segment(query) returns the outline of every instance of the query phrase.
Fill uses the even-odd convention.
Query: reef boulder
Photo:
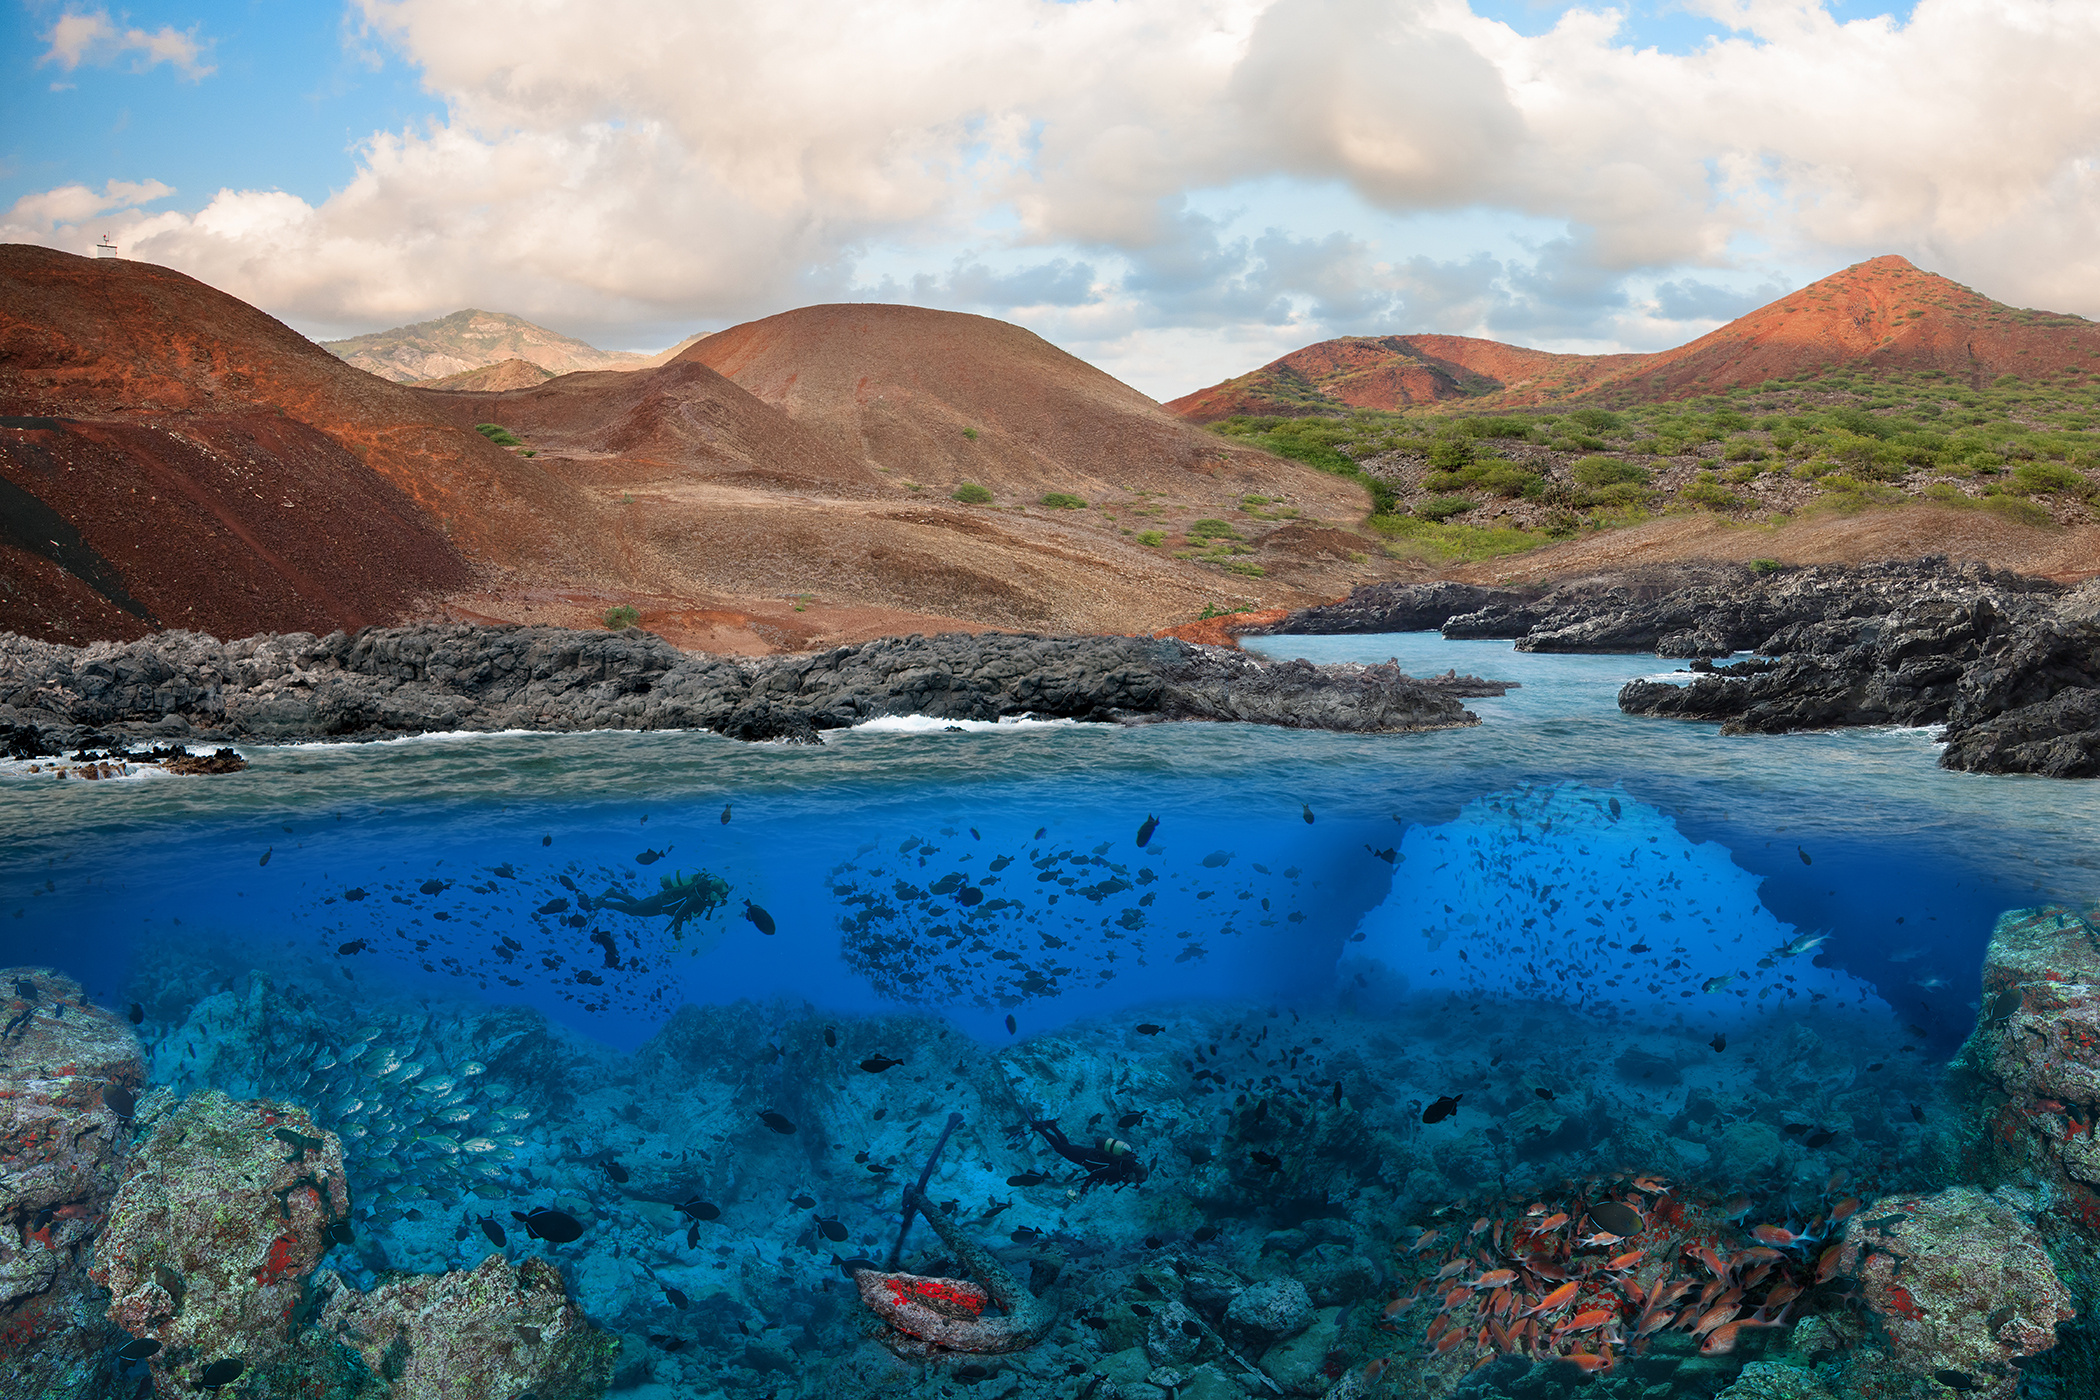
[[[1969,1377],[1977,1396],[2010,1397],[2020,1385],[2015,1362],[2055,1346],[2057,1325],[2076,1316],[2074,1295],[2058,1276],[2036,1230],[2010,1202],[1965,1185],[1925,1196],[1887,1196],[1862,1209],[1846,1231],[1839,1271],[1859,1281],[1862,1302],[1880,1319],[1891,1361],[1920,1378],[1951,1371]]]
[[[0,1227],[0,1369],[22,1393],[59,1400],[106,1390],[105,1351],[115,1338],[95,1303],[81,1264],[85,1244],[101,1226],[119,1183],[144,1069],[139,1045],[129,1026],[87,1003],[77,982],[45,968],[17,967],[0,971],[0,989],[8,992],[0,1041],[0,1190],[4,1190],[8,1217]]]
[[[260,1369],[286,1353],[304,1282],[326,1248],[324,1230],[346,1216],[349,1200],[339,1139],[317,1127],[304,1109],[268,1100],[237,1101],[214,1089],[184,1100],[161,1114],[133,1156],[94,1251],[91,1277],[111,1291],[107,1317],[136,1337],[158,1339],[164,1348],[151,1361],[157,1384],[169,1394],[184,1380],[193,1383],[215,1362],[237,1358],[250,1370]]]
[[[2065,906],[2010,911],[1998,920],[1985,955],[1978,1027],[1964,1053],[1968,1063],[2003,1095],[1996,1102],[1991,1141],[2026,1164],[2050,1164],[2086,1188],[2100,1187],[2100,1151],[2090,1122],[2075,1118],[2072,1106],[2100,1103],[2100,933],[2086,917]]]
[[[557,1269],[538,1259],[515,1265],[494,1254],[473,1270],[400,1277],[367,1293],[336,1285],[322,1312],[320,1328],[340,1344],[356,1352],[371,1371],[391,1384],[390,1400],[505,1400],[528,1393],[543,1400],[594,1400],[605,1393],[621,1343],[590,1325],[569,1299]],[[323,1286],[339,1283],[329,1275]]]

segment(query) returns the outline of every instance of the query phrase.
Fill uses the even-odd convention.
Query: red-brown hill
[[[2069,315],[2011,308],[1892,255],[1847,268],[1679,347],[1658,353],[1599,356],[1561,355],[1456,336],[1350,337],[1309,346],[1246,375],[1174,400],[1168,407],[1193,422],[1210,422],[1237,414],[1310,414],[1350,408],[1396,410],[1458,400],[1480,407],[1519,407],[1569,400],[1636,402],[1685,398],[1837,367],[1876,372],[1933,370],[1976,385],[2006,374],[2035,378],[2068,369],[2100,369],[2100,324]]]
[[[844,304],[808,307],[727,329],[700,342],[679,358],[708,365],[787,414],[845,454],[947,494],[965,481],[981,485],[1002,501],[1029,503],[1052,491],[1095,501],[1147,491],[1207,500],[1217,509],[1233,509],[1244,494],[1285,495],[1306,509],[1334,517],[1358,517],[1363,506],[1359,490],[1194,428],[1136,390],[1017,326],[974,315],[884,304]]]

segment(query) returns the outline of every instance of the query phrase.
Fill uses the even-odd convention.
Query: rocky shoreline
[[[821,732],[895,714],[975,721],[1027,716],[1127,723],[1173,720],[1235,721],[1353,733],[1407,733],[1477,724],[1461,698],[1503,693],[1503,684],[1469,677],[1409,678],[1392,666],[1272,664],[1238,652],[1146,637],[955,634],[885,639],[819,653],[750,659],[687,653],[635,628],[616,633],[515,626],[427,625],[346,633],[264,635],[227,643],[186,631],[77,648],[0,634],[0,748],[21,759],[72,749],[142,742],[364,740],[440,731],[704,729],[746,741],[816,742]]]
[[[1880,725],[1945,726],[1941,766],[1964,771],[2068,777],[2100,777],[2100,592],[1939,559],[1844,568],[1756,569],[1714,566],[1695,571],[1582,580],[1535,592],[1448,583],[1362,587],[1343,603],[1294,613],[1260,631],[1342,633],[1438,629],[1451,638],[1508,639],[1525,652],[1646,653],[1693,660],[1690,683],[1631,681],[1619,694],[1621,710],[1643,716],[1720,722],[1723,733],[1771,733]],[[1757,654],[1732,665],[1712,662],[1747,649]]]

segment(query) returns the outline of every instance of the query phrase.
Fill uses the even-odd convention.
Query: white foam
[[[853,732],[886,733],[939,733],[957,730],[972,733],[1000,732],[1007,733],[1077,727],[1114,727],[1065,718],[1040,719],[1028,717],[1008,717],[993,721],[948,719],[916,714],[912,715],[876,717],[851,727]]]

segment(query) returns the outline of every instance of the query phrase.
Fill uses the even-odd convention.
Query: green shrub
[[[1594,488],[1626,483],[1645,484],[1652,480],[1652,472],[1635,464],[1604,456],[1590,456],[1577,461],[1570,469],[1570,474],[1579,484]]]
[[[1242,538],[1226,520],[1207,518],[1194,521],[1185,532],[1190,539],[1206,539],[1237,540]]]
[[[1041,496],[1039,503],[1043,506],[1059,509],[1074,510],[1086,509],[1089,505],[1086,500],[1070,493],[1052,492]]]
[[[1754,575],[1769,575],[1779,572],[1785,567],[1779,560],[1770,558],[1760,558],[1749,561],[1748,567]]]
[[[1618,481],[1584,492],[1578,498],[1577,503],[1585,507],[1633,507],[1645,504],[1650,496],[1650,488],[1642,483],[1633,481]]]
[[[1750,420],[1744,415],[1731,409],[1725,409],[1712,414],[1710,421],[1715,429],[1725,432],[1740,432],[1750,427]]]
[[[1444,495],[1430,499],[1416,508],[1415,514],[1432,521],[1441,522],[1476,508],[1476,502],[1464,496]]]
[[[2047,494],[2059,492],[2081,493],[2090,489],[2090,484],[2083,474],[2070,467],[2054,463],[2038,462],[2025,462],[2014,469],[2011,475],[2011,485],[2014,490],[2028,494]]]
[[[1475,455],[1471,441],[1461,435],[1438,438],[1430,447],[1429,460],[1432,467],[1443,471],[1454,471],[1461,470],[1472,463]]]
[[[980,436],[979,431],[973,427],[967,427],[962,430],[962,435],[968,440],[974,442],[978,440]]]
[[[1248,560],[1232,560],[1225,562],[1224,567],[1236,573],[1252,577],[1265,577],[1265,569],[1260,565]]]
[[[975,483],[964,482],[952,493],[952,499],[962,503],[977,505],[990,504],[994,499],[993,493],[983,486]]]
[[[638,625],[640,618],[639,610],[633,606],[623,604],[607,609],[602,615],[601,620],[606,628],[612,630],[621,630]]]
[[[475,430],[497,446],[522,446],[523,442],[508,430],[500,425],[492,423],[475,424]]]
[[[1708,478],[1693,481],[1679,492],[1680,498],[1711,510],[1732,512],[1750,508],[1752,503],[1728,491],[1716,481]]]
[[[1763,445],[1747,438],[1738,438],[1729,442],[1723,452],[1724,459],[1733,462],[1755,462],[1764,460],[1768,453]]]
[[[1594,433],[1615,429],[1622,426],[1623,421],[1620,415],[1599,408],[1591,407],[1577,410],[1567,416],[1571,420]]]
[[[1140,544],[1149,547],[1156,548],[1162,544],[1165,537],[1162,531],[1154,530],[1148,530],[1139,533],[1136,538]]]

